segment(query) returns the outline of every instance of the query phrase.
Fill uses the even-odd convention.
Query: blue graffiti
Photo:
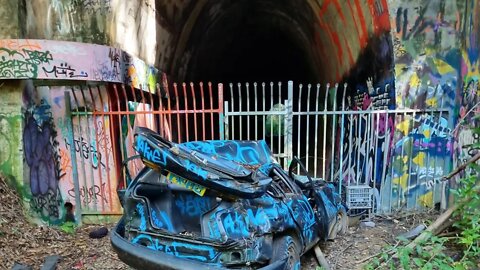
[[[302,234],[305,239],[307,239],[307,242],[311,242],[314,239],[315,235],[314,233],[315,217],[313,210],[309,204],[307,199],[304,195],[302,200],[293,200],[288,202],[289,209],[293,209],[292,212],[294,220],[301,221],[299,222],[303,223],[302,230]]]
[[[191,217],[195,216],[199,216],[205,212],[211,209],[211,200],[207,197],[202,197],[191,194],[183,194],[185,195],[180,195],[176,198],[175,203],[179,210],[182,215],[187,215]]]
[[[220,232],[219,224],[217,221],[217,217],[219,212],[223,210],[222,206],[221,208],[220,206],[215,213],[215,214],[210,215],[208,222],[208,226],[209,236],[212,238],[216,239],[220,239],[222,238],[222,234]]]
[[[192,150],[200,152],[209,155],[215,155],[238,163],[250,165],[259,165],[274,162],[269,148],[265,141],[235,141],[215,140],[217,141],[193,142],[183,143],[182,145]]]
[[[140,136],[138,136],[137,141],[136,148],[137,152],[147,159],[148,160],[160,165],[166,166],[167,162],[167,158],[168,154],[164,151],[159,150],[161,149],[155,148],[151,148],[148,142]]]
[[[152,210],[151,213],[152,220],[155,227],[160,228],[166,229],[171,232],[174,232],[174,228],[172,223],[170,219],[167,214],[163,211],[160,211],[160,216],[157,216],[157,212],[154,210]]]
[[[248,227],[244,217],[237,212],[230,212],[225,215],[222,216],[223,220],[222,219],[222,224],[224,228],[227,235],[233,238],[235,238],[248,237],[250,234],[248,230]]]
[[[255,230],[261,229],[261,231],[269,231],[270,227],[270,223],[267,215],[263,209],[259,208],[258,208],[255,214],[253,209],[247,209],[247,216],[246,221],[248,225],[256,227]]]
[[[189,160],[185,160],[185,168],[189,171],[199,176],[203,179],[205,180],[208,176],[208,172],[203,169],[194,163]]]
[[[155,239],[148,235],[140,234],[133,239],[131,243],[144,245],[148,248],[157,251],[162,251],[167,254],[175,256],[181,258],[189,259],[193,259],[205,262],[210,261],[216,257],[215,250],[210,246],[201,245],[197,245],[185,243],[173,242],[169,245],[162,243],[157,239]],[[192,252],[190,253],[186,253],[187,250]]]
[[[137,211],[140,216],[140,225],[139,229],[142,231],[145,231],[147,226],[145,214],[144,210],[144,206],[142,204],[138,203],[136,207]]]

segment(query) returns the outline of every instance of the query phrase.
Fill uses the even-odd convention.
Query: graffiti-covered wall
[[[394,140],[390,175],[382,188],[393,189],[391,193],[385,192],[384,203],[401,207],[433,206],[435,204],[445,204],[448,197],[449,184],[438,181],[441,177],[451,171],[460,159],[466,161],[469,149],[461,150],[475,140],[464,128],[455,129],[467,112],[475,105],[478,95],[478,32],[479,22],[478,10],[479,0],[425,0],[421,1],[389,0],[390,19],[392,27],[391,32],[394,48],[396,97],[396,107],[400,109],[418,109],[434,111],[420,114],[407,114],[397,115],[395,119]]]
[[[75,205],[75,197],[79,195],[83,214],[121,214],[121,208],[116,194],[117,180],[112,151],[110,132],[104,129],[110,126],[109,119],[104,117],[78,118],[74,117],[70,129],[66,118],[65,97],[65,91],[72,93],[71,98],[73,103],[73,93],[76,87],[54,86],[50,87],[42,86],[33,87],[31,80],[25,84],[23,92],[23,109],[24,128],[22,134],[25,168],[25,176],[20,184],[29,210],[32,216],[50,224],[58,224],[63,223],[65,215],[64,202],[70,202]],[[92,101],[100,108],[108,105],[108,97],[105,87],[101,87],[102,99],[97,96],[94,100],[86,99],[84,103],[76,105],[92,107]],[[80,189],[78,195],[75,191],[74,186],[75,180],[71,170],[74,165],[76,170]],[[72,164],[72,153],[75,153],[76,162]],[[101,105],[101,99],[106,103]]]
[[[0,108],[0,174],[10,179],[14,180],[23,178],[22,153],[22,140],[21,136],[17,136],[22,133],[22,116],[21,109],[18,105],[21,98],[22,90],[21,92],[22,83],[17,81],[0,81],[0,91],[2,94],[2,102]]]
[[[5,102],[0,111],[0,147],[7,150],[0,153],[0,172],[14,182],[23,196],[26,207],[36,221],[59,225],[65,221],[65,203],[70,202],[76,207],[81,208],[84,215],[113,214],[121,214],[121,208],[116,192],[117,184],[117,168],[112,148],[111,124],[109,117],[101,115],[91,115],[95,111],[109,111],[111,102],[107,88],[110,83],[124,84],[141,90],[155,93],[159,71],[141,60],[119,49],[106,46],[82,43],[46,40],[16,39],[0,40],[0,87],[2,98]],[[66,92],[70,93],[71,111],[88,110],[91,114],[70,117],[67,108]],[[94,90],[85,86],[87,82],[95,84]],[[81,87],[90,94],[81,92]],[[76,182],[79,186],[78,190],[74,188]]]

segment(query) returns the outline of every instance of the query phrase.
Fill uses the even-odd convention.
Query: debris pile
[[[39,226],[28,221],[25,215],[21,199],[15,191],[8,186],[5,179],[0,176],[0,255],[0,266],[10,269],[16,264],[30,267],[33,269],[38,269],[48,263],[48,257],[57,255],[60,256],[60,262],[56,265],[57,269],[128,269],[128,267],[119,260],[113,251],[110,244],[109,237],[104,237],[100,239],[93,239],[88,236],[94,226],[85,225],[71,233],[64,232],[59,228],[44,226]],[[108,225],[110,229],[114,225]]]

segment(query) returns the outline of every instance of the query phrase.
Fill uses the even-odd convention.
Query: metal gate
[[[129,180],[121,163],[135,154],[133,133],[136,126],[146,126],[175,142],[217,139],[246,140],[265,140],[280,163],[286,170],[294,155],[302,160],[313,177],[341,183],[338,190],[346,195],[347,203],[356,196],[368,196],[377,212],[389,212],[394,210],[430,207],[440,204],[446,207],[448,185],[439,179],[452,170],[452,116],[448,110],[442,109],[443,102],[426,110],[410,109],[393,109],[389,107],[390,89],[388,85],[381,89],[370,88],[364,93],[347,93],[347,85],[295,85],[291,81],[286,84],[278,83],[229,84],[224,92],[223,84],[178,84],[158,86],[155,92],[147,92],[127,86],[115,84],[75,87],[65,92],[68,123],[71,135],[65,144],[71,153],[72,173],[76,203],[81,206],[81,214],[121,214],[121,207],[115,193],[117,189],[125,187]],[[144,165],[138,161],[132,161],[127,166],[133,177]],[[355,209],[357,201],[352,201],[349,206]],[[369,193],[359,192],[368,187]]]
[[[225,94],[225,138],[239,140],[266,140],[280,163],[287,169],[294,155],[302,160],[313,177],[341,183],[338,191],[346,193],[347,204],[352,208],[365,208],[364,205],[357,205],[354,196],[367,196],[375,205],[369,205],[379,212],[389,212],[396,210],[430,207],[440,204],[445,207],[448,194],[447,185],[439,180],[452,169],[453,153],[450,148],[445,155],[438,155],[436,148],[445,147],[452,142],[452,128],[453,122],[449,111],[443,108],[443,100],[435,107],[424,109],[392,109],[390,85],[375,89],[371,87],[364,93],[347,93],[347,85],[295,85],[290,80],[286,87],[280,83],[229,84],[229,88]],[[365,187],[369,192],[359,194]]]
[[[222,85],[215,87],[210,83],[202,84],[158,85],[154,93],[119,84],[76,86],[65,92],[67,126],[70,134],[65,143],[70,151],[74,189],[76,203],[76,215],[122,214],[122,210],[117,196],[116,191],[127,186],[129,181],[143,168],[143,164],[139,159],[123,164],[131,157],[136,155],[134,147],[134,130],[136,126],[148,127],[171,141],[178,142],[196,140],[223,139],[223,112]],[[126,174],[127,168],[130,175]]]

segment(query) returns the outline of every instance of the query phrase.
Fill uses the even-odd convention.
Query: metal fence
[[[378,212],[390,212],[395,210],[431,207],[440,204],[445,207],[448,193],[446,184],[438,180],[452,170],[453,149],[447,149],[452,142],[451,133],[452,122],[450,112],[442,107],[442,100],[437,108],[419,109],[392,109],[390,85],[375,89],[369,89],[364,93],[348,93],[346,85],[295,85],[290,81],[285,88],[281,83],[230,84],[225,103],[225,135],[226,139],[249,140],[266,140],[273,152],[286,170],[294,154],[302,160],[313,177],[341,183],[338,189],[346,194],[347,204],[352,208],[358,207],[359,200],[367,201]],[[362,189],[368,191],[359,194]]]
[[[120,208],[115,193],[116,189],[126,187],[128,180],[121,163],[135,154],[133,132],[136,126],[144,126],[156,131],[166,138],[175,142],[218,139],[243,140],[266,140],[274,155],[286,170],[294,155],[302,160],[313,177],[340,183],[339,191],[345,194],[350,208],[372,207],[376,212],[389,212],[401,209],[416,209],[438,205],[445,206],[448,195],[448,185],[439,179],[452,169],[452,126],[451,113],[442,107],[443,101],[437,106],[422,110],[414,109],[392,109],[389,85],[362,93],[349,93],[346,85],[296,85],[290,81],[286,84],[278,83],[229,84],[224,92],[223,84],[178,84],[158,86],[155,92],[148,92],[117,84],[76,87],[64,93],[71,134],[65,144],[71,153],[75,198],[81,198],[82,213],[118,213]],[[128,170],[135,174],[144,166],[140,161],[129,162]]]
[[[129,179],[122,164],[126,159],[136,155],[134,148],[134,129],[138,126],[147,127],[157,132],[169,140],[176,142],[182,142],[192,140],[206,140],[223,138],[222,99],[222,84],[215,87],[210,83],[205,85],[201,83],[197,85],[184,83],[179,85],[175,84],[171,85],[158,86],[155,93],[143,91],[132,87],[119,84],[110,84],[106,86],[90,86],[74,87],[69,91],[65,92],[66,107],[70,130],[69,141],[65,143],[71,146],[72,178],[75,185],[75,198],[79,198],[76,205],[81,205],[82,214],[120,214],[121,210],[116,194],[116,190],[127,186]],[[144,167],[143,163],[139,160],[133,160],[127,164],[132,178]]]

